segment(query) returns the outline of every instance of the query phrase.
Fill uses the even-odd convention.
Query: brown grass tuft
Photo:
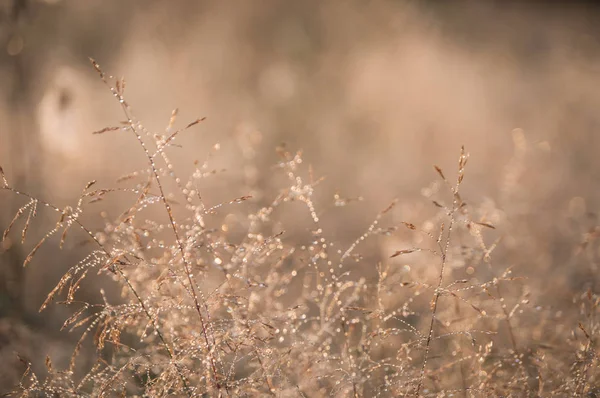
[[[326,231],[322,218],[349,205],[360,211],[360,199],[341,199],[338,193],[329,202],[316,194],[320,180],[301,155],[281,147],[273,178],[283,177],[288,184],[270,199],[266,192],[231,197],[217,204],[204,201],[202,182],[218,172],[194,160],[195,172],[181,177],[171,161],[178,135],[205,119],[199,118],[174,131],[177,111],[173,111],[165,133],[150,133],[136,117],[124,96],[125,81],[107,76],[95,60],[91,63],[116,100],[126,120],[121,127],[107,127],[92,134],[118,130],[130,134],[146,157],[140,171],[126,171],[117,182],[120,187],[91,189],[97,182],[88,183],[74,205],[61,208],[9,186],[1,167],[3,190],[25,200],[4,232],[3,241],[28,211],[20,237],[23,243],[41,208],[54,213],[58,221],[32,248],[23,265],[40,260],[36,253],[56,235],[61,249],[79,229],[93,245],[86,256],[68,270],[41,306],[41,312],[64,293],[62,304],[73,309],[61,328],[81,334],[66,369],[59,369],[49,356],[45,358],[46,377],[38,376],[25,358],[26,371],[12,396],[167,396],[388,397],[593,396],[600,389],[598,351],[600,295],[591,287],[573,299],[573,312],[558,316],[513,265],[510,247],[503,247],[503,236],[517,235],[492,206],[470,201],[461,190],[468,182],[467,153],[461,147],[455,177],[434,165],[439,184],[426,195],[428,214],[399,222],[396,211],[403,200],[395,200],[375,216],[364,232],[350,242],[336,241],[336,231]],[[120,289],[120,297],[108,296],[100,287],[101,302],[81,302],[76,295],[84,280],[94,274],[107,274]],[[82,221],[82,214],[97,213],[104,197],[128,194],[129,202],[116,217],[103,213],[104,228],[92,230]],[[94,357],[82,376],[77,376],[76,362],[87,340],[95,345]],[[588,233],[575,255],[585,253],[595,243]],[[345,228],[341,216],[337,229]]]

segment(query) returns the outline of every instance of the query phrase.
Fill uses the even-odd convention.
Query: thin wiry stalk
[[[584,365],[576,384],[575,393],[578,397],[581,397],[585,391],[587,382],[587,374],[589,366],[590,361],[589,357],[592,352],[591,351],[593,343],[590,334],[587,332],[582,323],[579,323],[579,328],[584,334],[587,340],[586,345],[583,351],[584,359]]]
[[[510,315],[505,305],[499,284],[497,284],[496,287],[499,299],[501,300],[501,307],[505,320],[509,334],[510,341],[515,355],[518,353],[516,337],[515,336],[512,325],[510,319]]]
[[[94,60],[90,58],[92,64],[99,74],[102,80],[107,86],[118,100],[128,122],[128,127],[132,132],[141,146],[147,158],[158,187],[160,192],[161,199],[165,207],[174,236],[183,262],[184,268],[189,285],[189,291],[192,297],[197,313],[200,319],[202,332],[207,346],[207,350],[213,373],[215,385],[219,391],[221,388],[218,373],[207,330],[207,323],[204,318],[199,300],[199,295],[196,289],[191,267],[191,265],[185,254],[185,250],[177,228],[171,207],[166,198],[154,160],[153,154],[152,156],[141,136],[135,127],[133,119],[129,111],[128,105],[121,94],[110,85],[107,80],[98,63]],[[206,301],[200,291],[201,297],[208,317],[210,317]],[[225,385],[226,392],[229,388]]]
[[[429,356],[434,327],[439,299],[443,292],[441,288],[443,282],[448,250],[450,246],[450,240],[454,222],[454,215],[452,215],[448,229],[445,246],[441,254],[441,263],[437,286],[435,290],[431,308],[432,308],[429,328],[425,348],[423,362],[421,367],[419,381],[415,393],[415,397],[418,397],[421,389],[423,385],[426,367]]]
[[[463,205],[462,201],[459,194],[459,189],[464,177],[464,168],[467,162],[468,158],[463,145],[458,164],[458,173],[455,187],[450,186],[450,184],[439,166],[433,166],[442,179],[450,188],[453,195],[453,203],[451,211],[449,213],[450,219],[444,247],[440,248],[441,264],[436,287],[431,305],[431,315],[425,348],[423,361],[420,372],[419,381],[415,393],[415,397],[418,397],[424,382],[425,372],[430,351],[439,299],[445,290],[442,287],[449,249],[457,210]]]
[[[157,334],[170,359],[174,359],[173,353],[162,333],[159,326],[153,318],[144,302],[127,277],[118,265],[117,263],[113,263],[112,268],[125,282],[129,289],[133,294],[151,323]],[[64,214],[62,210],[56,206],[48,202],[35,198],[31,195],[14,189],[7,184],[0,188],[0,189],[10,191],[19,196],[22,196],[31,199],[44,206],[51,209],[60,214]],[[72,218],[71,220],[94,241],[97,246],[102,250],[109,259],[112,257],[108,251],[90,230],[76,218]],[[185,378],[178,366],[176,365],[185,390],[190,398],[192,394],[190,391]]]

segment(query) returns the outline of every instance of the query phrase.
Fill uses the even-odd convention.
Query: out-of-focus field
[[[92,133],[123,120],[119,107],[87,59],[92,56],[108,74],[126,77],[126,99],[149,131],[164,132],[173,109],[179,108],[178,126],[205,115],[207,119],[179,136],[171,154],[178,172],[185,175],[197,160],[204,161],[211,152],[211,167],[223,171],[206,181],[204,196],[209,204],[251,194],[257,202],[280,187],[282,179],[274,175],[272,166],[278,159],[276,148],[284,143],[288,151],[302,150],[316,177],[327,177],[317,188],[325,231],[335,241],[351,243],[394,198],[399,198],[390,223],[423,221],[434,213],[428,196],[437,177],[431,165],[436,164],[452,175],[462,144],[470,154],[462,195],[474,204],[481,221],[496,225],[490,240],[502,239],[492,264],[526,278],[531,304],[551,308],[559,325],[574,296],[589,289],[598,294],[597,251],[593,244],[597,223],[600,129],[600,14],[594,9],[573,5],[507,5],[478,2],[448,5],[425,2],[302,2],[116,1],[1,1],[0,12],[0,164],[13,185],[63,207],[76,201],[85,183],[94,179],[103,186],[114,186],[118,177],[146,166],[144,155],[133,137],[120,132]],[[12,352],[29,349],[31,341],[57,351],[65,336],[49,333],[62,323],[66,314],[55,308],[38,315],[37,309],[68,266],[87,250],[74,239],[66,252],[50,245],[24,270],[19,267],[30,248],[56,221],[51,214],[38,219],[25,246],[17,245],[17,233],[0,250],[0,319],[11,332],[0,329],[0,363],[18,363]],[[387,258],[411,237],[400,234],[375,241],[366,257]],[[290,239],[303,240],[309,227],[304,208],[283,216]],[[24,201],[3,191],[0,197],[0,227],[5,228]],[[364,198],[348,208],[333,209],[335,192],[346,198]],[[98,301],[97,280],[84,286],[81,296]],[[90,206],[85,219],[93,226],[101,222]],[[119,212],[119,200],[111,201],[108,211]],[[16,380],[7,375],[0,388]],[[566,328],[576,329],[578,324],[565,321]],[[535,336],[543,341],[543,329]]]

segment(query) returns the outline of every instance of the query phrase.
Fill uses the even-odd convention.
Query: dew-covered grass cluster
[[[403,198],[382,198],[381,209],[353,240],[335,240],[346,227],[344,216],[328,217],[341,209],[361,213],[361,198],[345,199],[340,193],[326,199],[317,194],[322,184],[330,183],[303,161],[302,153],[281,146],[270,178],[283,183],[273,195],[250,186],[247,193],[218,203],[207,203],[204,181],[222,177],[211,164],[211,153],[221,150],[219,144],[209,143],[211,150],[204,161],[188,160],[194,171],[180,174],[170,158],[177,155],[178,136],[202,127],[202,118],[180,124],[175,110],[164,133],[147,130],[124,97],[125,81],[105,74],[96,61],[91,62],[124,114],[120,125],[95,131],[103,139],[136,140],[145,160],[136,171],[127,170],[111,187],[92,180],[70,207],[61,208],[18,190],[2,175],[2,194],[16,195],[24,202],[2,237],[21,240],[29,253],[24,265],[40,260],[35,254],[42,245],[63,245],[77,230],[86,237],[88,253],[68,270],[41,306],[41,311],[52,305],[68,306],[72,315],[64,320],[63,330],[79,336],[68,367],[56,368],[51,357],[33,358],[46,364],[46,372],[35,374],[29,362],[19,385],[11,392],[11,396],[101,397],[124,396],[165,397],[517,397],[563,396],[593,397],[600,394],[598,350],[600,296],[597,283],[570,299],[572,311],[560,314],[539,295],[538,282],[520,276],[518,244],[504,245],[519,238],[502,211],[487,203],[471,201],[462,188],[469,183],[469,155],[465,148],[456,148],[457,160],[452,169],[432,168],[432,183],[423,190],[421,211],[400,220],[394,210],[403,204]],[[84,302],[77,296],[84,279],[108,275],[119,294],[109,294],[101,283],[98,287],[102,301]],[[40,212],[47,212],[56,222],[40,242],[29,242],[27,235]],[[588,256],[591,268],[598,248],[594,233],[587,234],[576,255]],[[115,194],[121,198],[120,212],[101,208]],[[98,219],[102,228],[88,227],[81,217],[85,213]]]

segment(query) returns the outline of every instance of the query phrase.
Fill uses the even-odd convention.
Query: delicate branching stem
[[[424,356],[419,378],[419,382],[415,391],[415,397],[419,396],[421,389],[423,385],[427,362],[428,361],[436,316],[439,299],[443,292],[442,286],[448,251],[450,246],[450,240],[454,222],[454,214],[452,214],[448,229],[445,246],[441,254],[441,263],[437,286],[435,290],[431,307],[432,309],[430,323],[425,348]]]
[[[128,127],[135,136],[146,156],[154,178],[157,184],[160,194],[161,199],[165,207],[178,249],[182,258],[184,269],[189,285],[188,289],[194,303],[195,308],[200,320],[202,332],[206,344],[215,384],[217,389],[221,389],[219,378],[214,356],[212,350],[212,346],[208,337],[208,326],[202,313],[199,297],[193,278],[192,269],[191,265],[185,254],[185,249],[177,227],[171,207],[167,200],[153,156],[136,128],[135,123],[130,113],[128,105],[121,94],[113,87],[108,82],[99,65],[93,59],[89,59],[94,67],[99,73],[102,80],[107,86],[119,101],[123,112],[128,122]],[[205,300],[203,300],[205,309],[207,313],[207,317],[211,317]]]
[[[504,303],[503,296],[501,292],[500,284],[497,284],[496,287],[499,299],[501,300],[501,308],[505,318],[505,320],[509,334],[509,336],[514,353],[516,355],[518,351],[517,348],[517,344],[510,318],[510,314],[507,310],[506,306]]]
[[[423,386],[426,368],[430,352],[439,300],[444,291],[442,286],[451,240],[456,213],[463,204],[459,194],[459,189],[464,177],[464,168],[467,162],[468,158],[463,145],[458,164],[458,174],[455,186],[452,186],[446,178],[440,167],[433,166],[442,179],[450,189],[453,195],[453,203],[451,211],[448,213],[450,220],[446,236],[444,248],[441,244],[443,229],[443,224],[437,242],[440,247],[441,263],[437,284],[431,304],[431,317],[425,347],[423,362],[421,368],[418,385],[415,391],[415,397],[418,397]]]
[[[165,349],[170,359],[174,359],[174,355],[158,325],[150,313],[150,312],[145,303],[127,277],[116,262],[112,266],[113,270],[124,280],[128,288],[135,297],[147,317],[153,326],[158,337]],[[47,207],[62,215],[63,214],[63,210],[48,202],[35,198],[31,195],[24,192],[18,191],[6,185],[0,189],[10,191],[19,196],[22,196],[36,201],[43,206]],[[70,220],[73,222],[92,239],[99,248],[109,259],[112,257],[109,252],[89,229],[76,218]],[[186,391],[188,391],[188,395],[191,396],[187,382],[180,370],[179,372],[180,377]]]

